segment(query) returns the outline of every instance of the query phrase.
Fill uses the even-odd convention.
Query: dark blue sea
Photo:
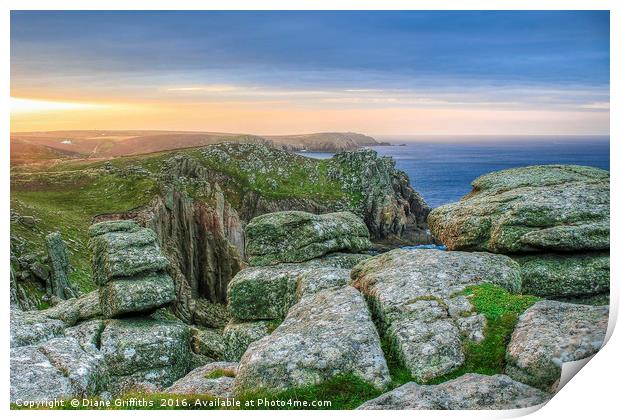
[[[377,138],[393,145],[373,147],[379,154],[394,157],[397,167],[408,174],[412,185],[424,198],[431,207],[457,201],[471,190],[470,183],[479,176],[491,172],[514,167],[543,164],[574,164],[592,166],[609,170],[610,164],[609,136],[571,137],[512,137],[458,137],[452,140],[445,138]],[[304,153],[303,155],[316,158],[329,158],[333,154],[325,153]]]

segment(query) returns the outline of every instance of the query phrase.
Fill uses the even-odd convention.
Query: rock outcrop
[[[59,232],[53,232],[46,236],[46,242],[51,269],[50,278],[50,294],[58,297],[62,299],[77,297],[77,293],[71,285],[68,278],[70,266],[68,261],[67,248]]]
[[[125,314],[148,313],[175,300],[175,291],[173,281],[166,271],[170,264],[162,254],[156,240],[155,234],[152,230],[139,227],[134,221],[122,221],[102,222],[94,225],[89,229],[93,254],[93,276],[100,288],[99,294],[102,312],[105,317],[110,318]]]
[[[293,387],[316,384],[339,375],[355,375],[371,383],[379,388],[385,388],[390,381],[390,377],[377,332],[363,298],[359,292],[349,285],[341,288],[306,294],[296,305],[292,307],[283,323],[270,335],[251,344],[241,359],[238,370],[235,386],[235,393],[256,389],[282,390]]]
[[[595,354],[603,344],[607,328],[609,307],[596,307],[551,301],[540,301],[523,313],[520,317],[507,349],[506,360],[506,374],[517,380],[545,390],[554,388],[556,381],[560,379],[562,363],[586,358]]]
[[[372,246],[369,240],[369,233],[365,224],[356,216],[349,212],[343,212],[318,215],[297,211],[287,211],[267,214],[252,219],[246,227],[248,260],[251,265],[270,265],[282,263],[302,262],[325,255],[331,252],[342,251],[357,252],[367,250]]]
[[[336,154],[332,159],[332,166],[328,169],[331,177],[341,183],[346,191],[361,198],[353,210],[357,214],[364,220],[374,239],[387,239],[394,238],[416,242],[420,241],[424,242],[431,239],[425,234],[426,220],[430,208],[423,199],[411,186],[408,176],[402,171],[396,169],[394,160],[390,157],[379,157],[376,151],[368,149],[353,152],[344,152]]]
[[[255,342],[268,335],[273,331],[279,322],[272,320],[263,320],[261,321],[239,322],[231,321],[224,329],[223,334],[225,345],[224,359],[230,361],[239,361],[251,343]]]
[[[501,410],[523,408],[539,405],[546,402],[550,396],[537,389],[515,381],[505,375],[488,376],[479,374],[469,373],[455,379],[438,385],[420,385],[414,382],[408,383],[361,405],[358,409],[369,410],[403,410],[410,409],[433,410]]]
[[[574,297],[595,295],[609,291],[609,270],[608,266],[609,240],[609,171],[589,167],[565,165],[549,165],[510,169],[485,175],[472,182],[473,191],[458,202],[434,209],[429,215],[428,222],[433,234],[452,250],[486,251],[509,254],[531,253],[527,258],[520,259],[524,264],[522,275],[524,288],[528,292],[547,297],[569,296]],[[569,274],[576,266],[580,267],[575,279]],[[599,252],[593,257],[591,252]]]
[[[188,327],[183,323],[171,321],[162,321],[150,319],[130,318],[108,321],[100,339],[101,345],[100,349],[108,368],[110,376],[110,389],[113,393],[142,388],[150,390],[156,390],[170,385],[179,378],[184,376],[189,367],[190,345],[190,336]]]
[[[480,339],[485,327],[484,318],[474,312],[472,306],[459,293],[469,286],[484,284],[495,284],[515,293],[520,291],[519,265],[508,257],[487,253],[449,252],[426,249],[416,250],[395,250],[364,261],[353,268],[351,275],[355,286],[364,294],[378,321],[382,332],[389,341],[397,356],[409,370],[413,377],[426,381],[454,370],[464,362],[463,341],[464,336]]]

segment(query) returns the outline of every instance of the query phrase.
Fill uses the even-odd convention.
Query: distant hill
[[[78,158],[100,158],[115,157],[202,146],[224,142],[243,143],[263,143],[281,147],[286,150],[297,151],[301,150],[331,152],[354,150],[367,146],[380,145],[377,141],[371,137],[356,133],[320,133],[293,135],[263,136],[229,133],[207,132],[120,130],[76,130],[74,131],[25,132],[11,133],[11,163],[15,165],[27,162],[55,159]]]

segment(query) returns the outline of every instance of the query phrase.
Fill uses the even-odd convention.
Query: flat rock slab
[[[542,389],[552,388],[561,375],[562,363],[586,358],[595,354],[603,344],[607,328],[609,310],[608,306],[597,306],[579,305],[554,301],[540,301],[524,312],[520,317],[507,349],[506,360],[506,373],[517,380]]]
[[[111,389],[117,392],[130,387],[143,387],[147,389],[160,389],[171,384],[187,372],[190,360],[190,335],[188,327],[180,322],[156,320],[148,318],[128,318],[124,319],[109,320],[101,336],[101,351],[109,368],[109,372],[111,376]]]
[[[513,293],[520,291],[520,277],[518,264],[506,256],[485,253],[451,252],[428,249],[413,250],[395,250],[361,262],[350,273],[355,285],[366,297],[379,322],[380,327],[398,356],[416,379],[427,380],[445,374],[459,367],[465,360],[462,342],[464,336],[480,341],[485,322],[473,312],[473,308],[464,297],[457,295],[467,287],[482,284],[496,284]]]
[[[252,321],[257,320],[284,319],[290,307],[298,301],[300,294],[307,290],[318,290],[323,288],[338,287],[348,283],[350,270],[344,269],[308,266],[304,264],[282,264],[274,266],[253,267],[240,271],[231,281],[228,286],[228,310],[235,319]]]
[[[47,317],[43,314],[37,311],[22,311],[18,309],[11,309],[10,314],[10,348],[38,344],[52,338],[62,336],[66,325],[63,321]]]
[[[165,390],[166,393],[175,394],[206,394],[214,397],[223,398],[233,398],[233,389],[238,363],[224,362],[214,362],[195,369],[190,372],[184,377],[178,380],[171,386]]]
[[[25,346],[11,349],[10,358],[11,385],[10,390],[10,402],[25,401],[47,401],[57,399],[92,396],[104,389],[107,385],[106,369],[102,356],[85,351],[76,339],[68,337],[61,337],[51,339],[40,345]]]
[[[472,182],[473,190],[458,202],[445,205],[432,210],[427,219],[430,229],[437,238],[451,250],[473,250],[506,253],[540,251],[576,251],[609,249],[610,213],[609,172],[601,169],[572,165],[546,165],[510,169],[491,173],[478,178]]]
[[[360,218],[349,212],[341,212],[318,215],[299,211],[285,211],[265,214],[252,219],[246,228],[247,242],[246,251],[249,263],[256,266],[305,261],[322,256],[331,252],[340,251],[358,252],[369,249],[371,245],[368,228]]]
[[[379,388],[385,388],[390,380],[387,364],[380,345],[380,340],[362,295],[352,287],[346,286],[338,289],[326,290],[305,296],[301,301],[291,308],[284,322],[270,335],[252,343],[241,359],[235,386],[236,393],[257,389],[281,390],[319,383],[339,375],[353,374]]]
[[[588,253],[567,253],[563,254],[553,253],[537,254],[513,257],[521,265],[522,289],[523,293],[552,298],[575,297],[583,297],[609,293],[610,284],[610,267],[609,252],[592,252]]]
[[[121,280],[117,279],[100,287],[100,299],[103,315],[107,318],[112,318],[127,314],[132,314],[152,311],[173,301],[176,297],[174,284],[172,279],[168,274],[162,273],[155,273],[143,277],[126,279]]]
[[[515,381],[505,375],[488,376],[479,374],[469,373],[456,379],[436,385],[420,385],[414,382],[410,382],[362,405],[357,409],[368,410],[387,410],[414,409],[437,410],[468,410],[495,409],[500,410],[525,408],[541,404],[548,400],[550,396],[537,389]]]

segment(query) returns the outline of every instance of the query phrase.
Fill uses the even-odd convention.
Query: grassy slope
[[[12,179],[11,194],[11,208],[22,216],[34,216],[39,221],[34,229],[15,223],[11,224],[11,235],[21,237],[28,242],[28,252],[45,252],[45,236],[52,231],[60,231],[68,246],[70,253],[70,263],[74,269],[70,276],[70,280],[85,292],[92,290],[94,285],[91,279],[90,256],[88,245],[87,229],[96,214],[125,211],[147,203],[158,190],[153,180],[142,177],[123,176],[112,174],[97,174],[91,171],[45,172],[19,176]]]
[[[107,160],[103,159],[67,160],[44,165],[13,166],[11,181],[11,208],[22,216],[33,216],[39,220],[35,229],[28,228],[18,223],[12,223],[11,235],[26,239],[28,252],[43,252],[45,248],[45,236],[52,231],[60,231],[70,250],[70,263],[75,268],[69,279],[83,291],[93,290],[94,285],[90,279],[90,255],[88,247],[87,228],[96,214],[122,212],[148,203],[160,189],[153,177],[122,173],[109,173],[101,170],[109,161],[115,169],[123,170],[138,165],[154,174],[161,172],[165,161],[173,155],[180,154],[193,158],[220,175],[220,184],[228,201],[234,206],[239,205],[241,197],[248,191],[255,191],[265,197],[275,199],[290,198],[294,199],[309,198],[319,201],[350,200],[338,184],[328,178],[328,162],[308,158],[259,146],[259,152],[248,151],[247,145],[215,146],[211,148],[225,149],[232,159],[226,164],[210,155],[205,155],[203,148],[189,149],[172,152],[161,152]],[[196,199],[204,199],[191,183],[180,186]]]

